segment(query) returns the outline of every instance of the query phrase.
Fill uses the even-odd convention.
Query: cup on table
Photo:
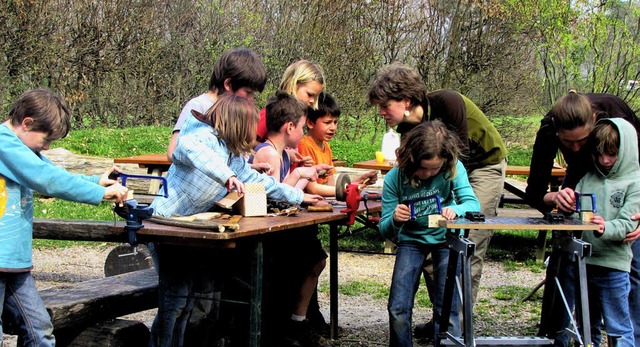
[[[375,157],[376,161],[378,164],[382,164],[384,161],[384,156],[383,152],[379,151],[376,151],[375,153]]]

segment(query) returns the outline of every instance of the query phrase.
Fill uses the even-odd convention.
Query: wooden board
[[[524,217],[487,217],[485,221],[470,221],[464,218],[452,220],[439,221],[440,226],[449,229],[489,229],[494,230],[501,229],[524,230],[574,230],[578,231],[583,230],[598,230],[600,226],[590,223],[585,223],[576,219],[566,219],[562,222],[550,223],[542,218]]]

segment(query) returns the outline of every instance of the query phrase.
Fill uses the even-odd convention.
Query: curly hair
[[[395,63],[380,69],[370,88],[368,96],[369,102],[373,105],[381,105],[390,100],[400,101],[406,99],[410,100],[410,108],[420,105],[424,105],[428,103],[426,86],[418,72],[410,67],[400,63]]]
[[[444,160],[444,164],[442,170],[446,179],[451,180],[457,175],[456,169],[457,161],[460,155],[460,141],[456,134],[447,129],[445,125],[439,120],[428,122],[423,122],[402,137],[401,145],[396,152],[398,167],[402,174],[411,179],[421,166],[421,161],[439,158]]]

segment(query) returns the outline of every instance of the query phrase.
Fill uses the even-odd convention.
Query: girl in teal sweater
[[[427,255],[431,254],[434,262],[435,288],[433,307],[433,319],[435,323],[434,342],[438,346],[439,319],[441,312],[449,252],[445,240],[446,228],[428,228],[428,214],[439,214],[436,199],[428,197],[436,195],[441,199],[442,215],[447,219],[452,219],[469,211],[479,211],[480,205],[469,182],[465,168],[459,160],[459,141],[454,133],[450,131],[439,121],[421,123],[403,137],[401,145],[397,152],[397,165],[385,176],[382,201],[382,214],[379,226],[381,234],[398,244],[388,306],[390,321],[390,346],[412,346],[412,307],[422,271],[423,263]],[[456,299],[452,304],[449,332],[459,336],[459,320]],[[410,205],[413,205],[415,218],[412,218]]]

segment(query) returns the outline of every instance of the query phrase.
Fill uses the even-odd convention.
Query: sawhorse
[[[596,230],[593,225],[574,220],[569,220],[559,223],[548,223],[540,218],[528,218],[520,224],[514,224],[519,218],[488,218],[483,222],[472,222],[462,219],[447,221],[440,221],[440,226],[447,228],[447,241],[450,252],[443,302],[439,334],[440,344],[472,347],[477,346],[524,346],[553,345],[554,340],[542,336],[528,337],[475,337],[473,329],[473,313],[471,267],[471,258],[475,253],[475,244],[467,239],[469,229],[507,229],[506,224],[512,229],[538,229],[543,228],[549,230],[555,229],[572,230]],[[591,245],[578,239],[571,237],[562,240],[558,245],[558,250],[577,256],[579,274],[577,281],[580,296],[581,334],[575,321],[571,318],[571,329],[567,328],[562,333],[567,334],[584,346],[592,346],[590,330],[585,258],[591,255]],[[457,279],[456,272],[460,258],[462,262],[461,272],[462,310],[463,316],[462,337],[455,336],[448,331],[448,324],[451,312],[451,304],[456,287]],[[563,299],[563,303],[568,315],[572,317],[570,308],[564,298],[564,294],[556,276],[552,279],[547,279],[547,283],[554,282],[553,290],[557,290]],[[555,304],[543,301],[543,307]]]

